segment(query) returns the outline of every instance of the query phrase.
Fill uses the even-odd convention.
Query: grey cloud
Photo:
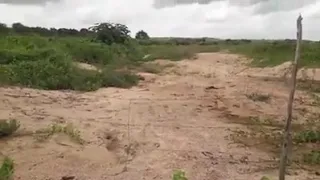
[[[196,4],[194,3],[201,4],[209,4],[213,2],[217,2],[226,1],[231,4],[233,5],[244,6],[253,5],[262,2],[269,1],[267,0],[154,0],[154,4],[153,4],[155,8],[161,8],[170,7],[187,4]]]
[[[255,5],[255,8],[254,13],[257,14],[267,14],[272,12],[287,11],[294,10],[307,5],[317,2],[317,0],[154,0],[154,7],[159,9],[161,8],[179,6],[177,5],[192,4],[209,4],[213,2],[220,2],[224,1],[231,5],[238,6],[251,6]]]
[[[20,5],[43,5],[49,2],[60,2],[60,0],[0,0],[0,4],[5,4]]]
[[[277,12],[294,10],[317,2],[319,0],[268,0],[259,4],[258,4],[255,10],[255,14],[267,14],[273,12]]]
[[[173,6],[188,4],[198,3],[199,4],[208,4],[214,1],[221,1],[219,0],[154,0],[153,6],[156,8],[175,7]]]

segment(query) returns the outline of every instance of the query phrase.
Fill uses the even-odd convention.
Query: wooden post
[[[295,57],[294,61],[292,65],[293,71],[292,69],[291,83],[291,87],[287,108],[287,115],[286,124],[284,130],[283,143],[282,147],[282,151],[280,159],[279,176],[279,180],[285,180],[286,168],[288,156],[288,151],[289,147],[288,146],[292,144],[291,133],[292,112],[294,96],[296,87],[296,79],[298,68],[298,64],[300,57],[300,48],[302,40],[302,19],[303,19],[301,15],[300,14],[297,20],[297,41],[296,46]]]

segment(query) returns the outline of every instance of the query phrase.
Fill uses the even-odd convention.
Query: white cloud
[[[216,0],[206,4],[185,4],[157,9],[154,8],[154,2],[151,0],[70,0],[51,1],[37,5],[17,5],[19,0],[15,0],[15,5],[5,4],[0,4],[0,14],[4,23],[10,24],[17,22],[32,26],[59,27],[67,27],[76,28],[87,27],[97,22],[111,21],[126,24],[131,29],[133,33],[141,29],[145,30],[152,36],[188,36],[230,38],[295,38],[296,19],[300,12],[304,17],[304,38],[319,40],[320,38],[318,23],[320,19],[320,0],[306,0],[307,3],[299,3],[300,1],[278,0],[248,0],[241,4],[236,4],[234,0]],[[286,3],[292,4],[289,6],[285,6]]]

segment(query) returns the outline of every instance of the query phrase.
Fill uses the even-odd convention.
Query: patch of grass
[[[111,68],[107,68],[103,70],[100,76],[101,76],[102,84],[101,86],[104,87],[112,87],[129,88],[137,84],[141,78],[137,75],[125,70],[117,71],[109,69]]]
[[[14,168],[14,164],[13,160],[8,157],[5,157],[0,168],[0,180],[12,180],[13,178]]]
[[[175,170],[172,177],[172,180],[188,180],[186,176],[185,177],[185,172],[181,170]]]
[[[242,144],[245,146],[257,148],[267,152],[271,153],[275,156],[279,156],[281,148],[283,137],[283,130],[284,124],[274,120],[267,118],[249,117],[251,118],[244,119],[230,120],[234,123],[244,124],[248,128],[247,130],[239,129],[234,131],[230,136],[231,140],[237,143]],[[317,151],[319,151],[319,132],[317,122],[315,122],[312,124],[308,123],[304,124],[292,124],[293,140],[292,148],[292,152],[290,157],[291,167],[296,167],[293,165],[306,166],[312,169],[317,167]]]
[[[320,143],[320,130],[304,130],[306,131],[302,131],[297,133],[296,132],[293,138],[294,141],[298,143]]]
[[[145,59],[145,61],[149,61],[157,59],[166,59],[175,61],[183,59],[193,59],[196,57],[196,53],[209,52],[217,52],[220,50],[219,46],[215,45],[149,45],[147,46],[143,46],[142,48],[144,53],[150,55],[149,57]]]
[[[248,94],[247,93],[246,97],[254,101],[269,102],[271,98],[271,95],[269,94],[262,94],[255,92],[254,93]]]
[[[143,64],[140,69],[140,70],[144,72],[156,74],[160,73],[163,69],[163,67],[158,64],[153,64],[149,63],[147,64]]]
[[[20,124],[17,120],[13,119],[11,120],[0,120],[0,138],[7,137],[11,135],[19,129],[20,125]]]
[[[35,133],[35,138],[40,141],[43,141],[49,138],[55,134],[62,133],[68,136],[72,140],[77,143],[82,144],[86,143],[85,142],[81,137],[80,135],[80,131],[76,129],[75,128],[72,124],[68,124],[64,126],[59,124],[53,124],[48,127],[44,129],[38,130]]]
[[[320,92],[320,82],[311,80],[299,80],[297,83],[297,88],[301,90],[304,90],[309,92],[318,93]]]
[[[308,164],[315,165],[320,165],[320,150],[312,150],[311,152],[307,153],[306,152],[303,156],[303,161]]]
[[[164,69],[169,68],[174,66],[174,64],[166,64],[162,65],[158,63],[144,63],[146,64],[142,64],[138,69],[143,72],[151,73],[156,74],[161,73]]]
[[[229,49],[231,53],[236,53],[245,55],[253,59],[252,64],[254,66],[262,67],[279,65],[287,61],[292,61],[294,58],[294,54],[296,45],[296,41],[285,41],[260,41],[249,43],[243,43],[235,45],[224,45],[225,49]],[[302,44],[302,48],[301,59],[304,59],[301,62],[301,66],[310,67],[320,67],[320,61],[317,60],[320,55],[320,42],[310,42],[304,41]]]

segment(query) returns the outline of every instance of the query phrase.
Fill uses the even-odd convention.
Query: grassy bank
[[[135,75],[127,71],[116,71],[116,68],[126,64],[136,64],[142,57],[142,52],[137,49],[138,46],[130,43],[122,44],[107,45],[99,43],[91,42],[90,39],[72,38],[48,38],[37,36],[7,36],[0,38],[0,83],[3,85],[19,85],[34,88],[55,90],[58,89],[84,90],[94,90],[103,87],[108,87],[112,86],[121,87],[129,87],[137,83],[139,78]],[[101,72],[91,70],[81,69],[75,66],[73,62],[82,62],[90,64],[97,65],[102,68]]]

